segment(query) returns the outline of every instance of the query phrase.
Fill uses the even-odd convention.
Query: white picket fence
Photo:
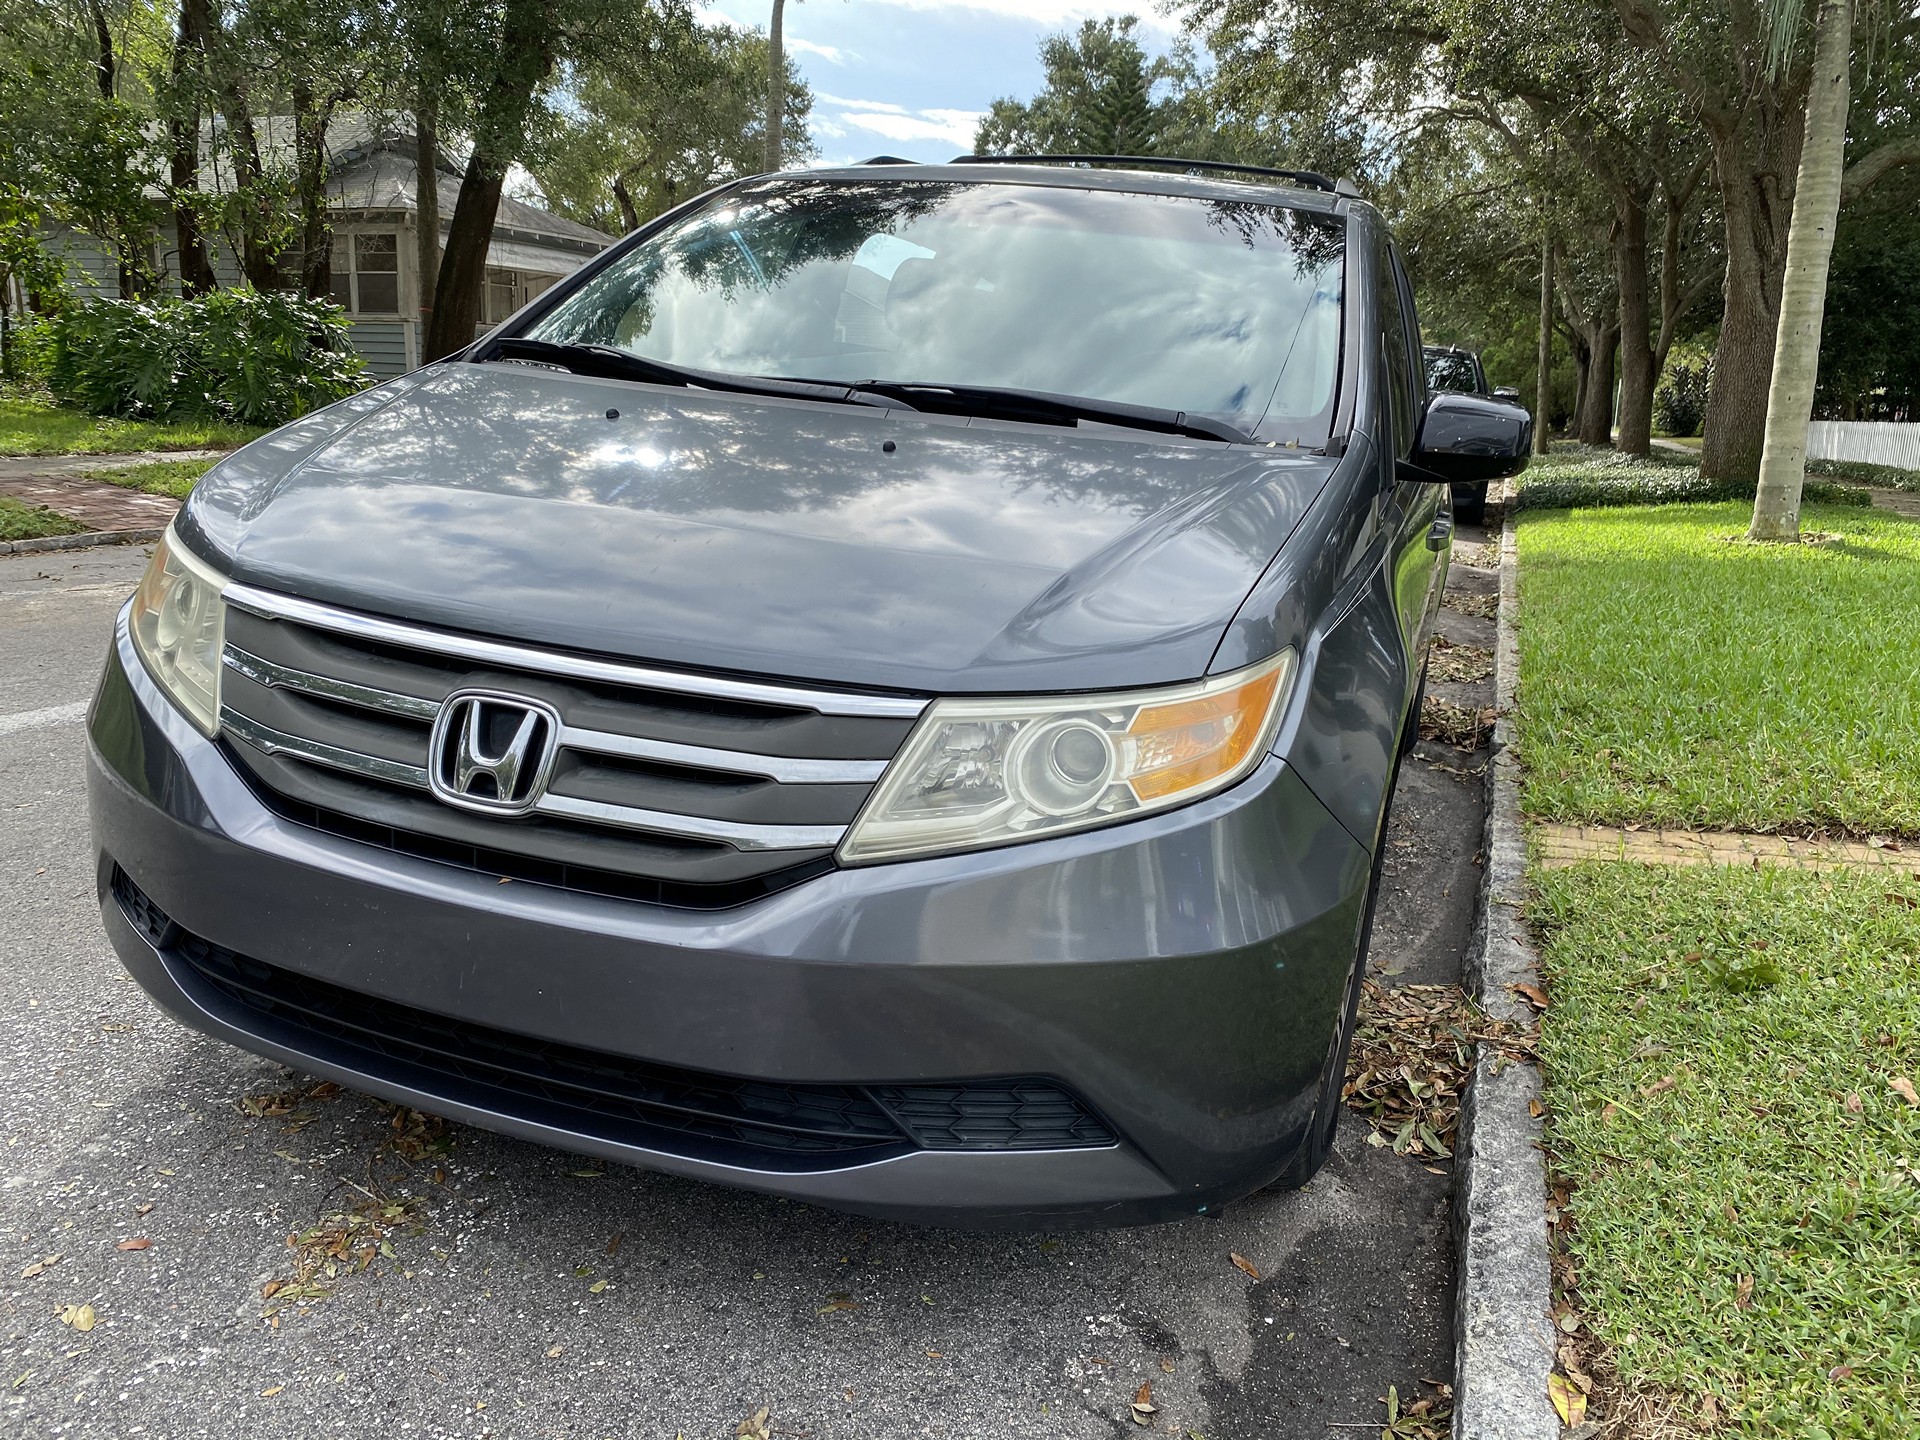
[[[1809,426],[1807,454],[1810,458],[1862,461],[1920,471],[1920,423],[1814,421]]]

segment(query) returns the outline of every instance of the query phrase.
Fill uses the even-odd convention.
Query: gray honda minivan
[[[1321,176],[1182,162],[966,159],[761,176],[723,186],[636,232],[465,351],[303,418],[226,458],[200,481],[120,617],[89,724],[91,801],[104,923],[125,966],[170,1014],[212,1036],[381,1097],[568,1149],[880,1216],[963,1224],[1133,1223],[1190,1214],[1314,1173],[1331,1145],[1396,762],[1413,734],[1428,630],[1450,553],[1447,482],[1507,475],[1524,463],[1531,421],[1504,401],[1426,392],[1411,291],[1379,213]]]

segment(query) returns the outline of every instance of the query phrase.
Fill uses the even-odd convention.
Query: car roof
[[[881,161],[781,173],[778,178],[874,181],[931,181],[1010,184],[1252,201],[1333,216],[1346,216],[1356,197],[1286,183],[1285,179],[1221,172],[1136,169],[1068,163],[921,163],[886,159]]]

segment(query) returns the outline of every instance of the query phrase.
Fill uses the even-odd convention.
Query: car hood
[[[1282,449],[1143,439],[1140,432],[1050,428],[627,384],[519,365],[454,363],[418,372],[305,418],[231,456],[203,477],[180,521],[190,543],[248,584],[373,613],[529,642],[704,669],[937,693],[1103,688],[1182,680],[1204,674],[1225,626],[1324,484],[1335,461]]]

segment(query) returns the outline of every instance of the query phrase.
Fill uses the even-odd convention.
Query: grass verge
[[[1920,1406],[1920,1106],[1911,1087],[1920,1070],[1920,880],[1899,875],[1593,864],[1536,874],[1531,918],[1541,936],[1550,1003],[1542,1030],[1554,1169],[1571,1190],[1558,1231],[1557,1282],[1576,1319],[1564,1353],[1601,1379],[1604,1407],[1633,1434],[1662,1428],[1633,1420],[1662,1412],[1686,1431],[1719,1428],[1764,1437],[1910,1437]]]
[[[1812,506],[1803,518],[1809,532],[1828,532],[1827,542],[1788,547],[1746,543],[1747,507],[1724,504],[1528,514],[1520,522],[1522,683],[1518,729],[1526,811],[1536,818],[1564,822],[1920,836],[1920,525],[1883,512]]]
[[[213,420],[162,422],[95,416],[55,404],[43,396],[15,391],[0,396],[0,456],[114,453],[148,450],[225,449],[239,446],[265,433],[265,429]]]
[[[84,478],[105,482],[147,493],[185,499],[200,476],[217,461],[211,459],[150,461],[127,466],[103,468],[83,472]]]
[[[0,495],[0,541],[13,541],[87,532],[88,527],[46,508],[32,505],[9,496]]]

